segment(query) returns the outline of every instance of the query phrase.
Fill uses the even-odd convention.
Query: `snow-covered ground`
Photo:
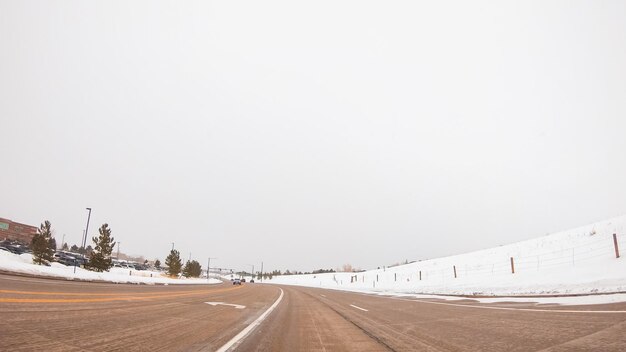
[[[626,292],[626,257],[616,258],[613,235],[617,234],[619,247],[626,256],[626,215],[570,230],[516,243],[458,255],[415,262],[410,264],[355,273],[337,273],[278,276],[264,282],[327,288],[369,293],[423,295],[519,296],[534,295],[564,295]],[[605,295],[592,299],[573,298],[561,299],[545,299],[543,303],[579,303],[583,302],[598,303],[626,300],[626,295]],[[512,272],[511,259],[512,257],[515,273]],[[483,301],[494,300],[490,298]]]
[[[64,265],[54,262],[49,266],[36,265],[32,263],[32,258],[31,254],[24,254],[18,255],[4,251],[0,251],[0,270],[25,274],[62,278],[73,280],[102,281],[118,283],[166,284],[217,284],[223,281],[212,278],[207,282],[207,278],[192,278],[188,279],[184,278],[176,279],[167,277],[163,273],[156,271],[140,271],[113,267],[109,272],[94,272],[77,267],[74,273],[74,267]]]

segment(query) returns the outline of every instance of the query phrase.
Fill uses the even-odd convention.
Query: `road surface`
[[[557,306],[522,303],[481,304],[474,301],[417,300],[408,298],[387,297],[301,287],[249,284],[234,286],[229,283],[207,286],[158,286],[85,283],[0,275],[0,351],[214,351],[226,349],[240,351],[581,351],[626,351],[626,303],[586,306]]]

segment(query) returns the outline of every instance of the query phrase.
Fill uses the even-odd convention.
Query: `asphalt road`
[[[229,283],[217,285],[172,285],[168,286],[126,285],[77,282],[0,275],[0,351],[216,351],[266,310],[276,300],[280,293],[277,287],[248,285],[234,286]],[[212,306],[204,302],[220,302],[243,305],[244,309],[221,305]]]
[[[243,330],[253,325],[257,328],[230,348],[239,351],[605,351],[626,351],[626,304],[582,306],[556,306],[519,303],[480,304],[470,300],[462,301],[421,300],[368,295],[310,288],[253,284],[234,286],[229,284],[209,286],[149,286],[81,283],[0,275],[0,351],[216,351],[228,343]],[[246,306],[242,310],[233,306],[209,305],[204,302],[222,302]],[[277,307],[258,326],[253,323],[273,306]]]

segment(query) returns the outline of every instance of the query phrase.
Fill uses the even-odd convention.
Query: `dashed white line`
[[[368,312],[368,310],[357,306],[355,305],[350,304],[351,307],[358,309],[362,311]]]
[[[249,334],[257,327],[258,327],[265,318],[276,308],[283,298],[284,292],[282,289],[280,289],[281,293],[277,300],[273,304],[270,308],[269,308],[260,316],[243,330],[215,352],[225,352],[229,350],[237,344],[239,344]]]

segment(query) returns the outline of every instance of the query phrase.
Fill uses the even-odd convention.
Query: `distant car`
[[[241,280],[239,279],[234,279],[232,280],[233,284],[234,285],[241,285]]]
[[[250,283],[254,283],[255,282],[253,278],[252,280],[251,278]]]
[[[3,247],[5,247],[12,253],[20,255],[26,252],[26,248],[18,245],[6,245]]]
[[[241,278],[241,282],[244,282],[245,284],[246,280],[245,278]]]
[[[53,260],[64,265],[69,266],[74,266],[74,265],[78,266],[83,263],[83,258],[78,258],[71,254],[67,252],[59,251],[53,255]]]

